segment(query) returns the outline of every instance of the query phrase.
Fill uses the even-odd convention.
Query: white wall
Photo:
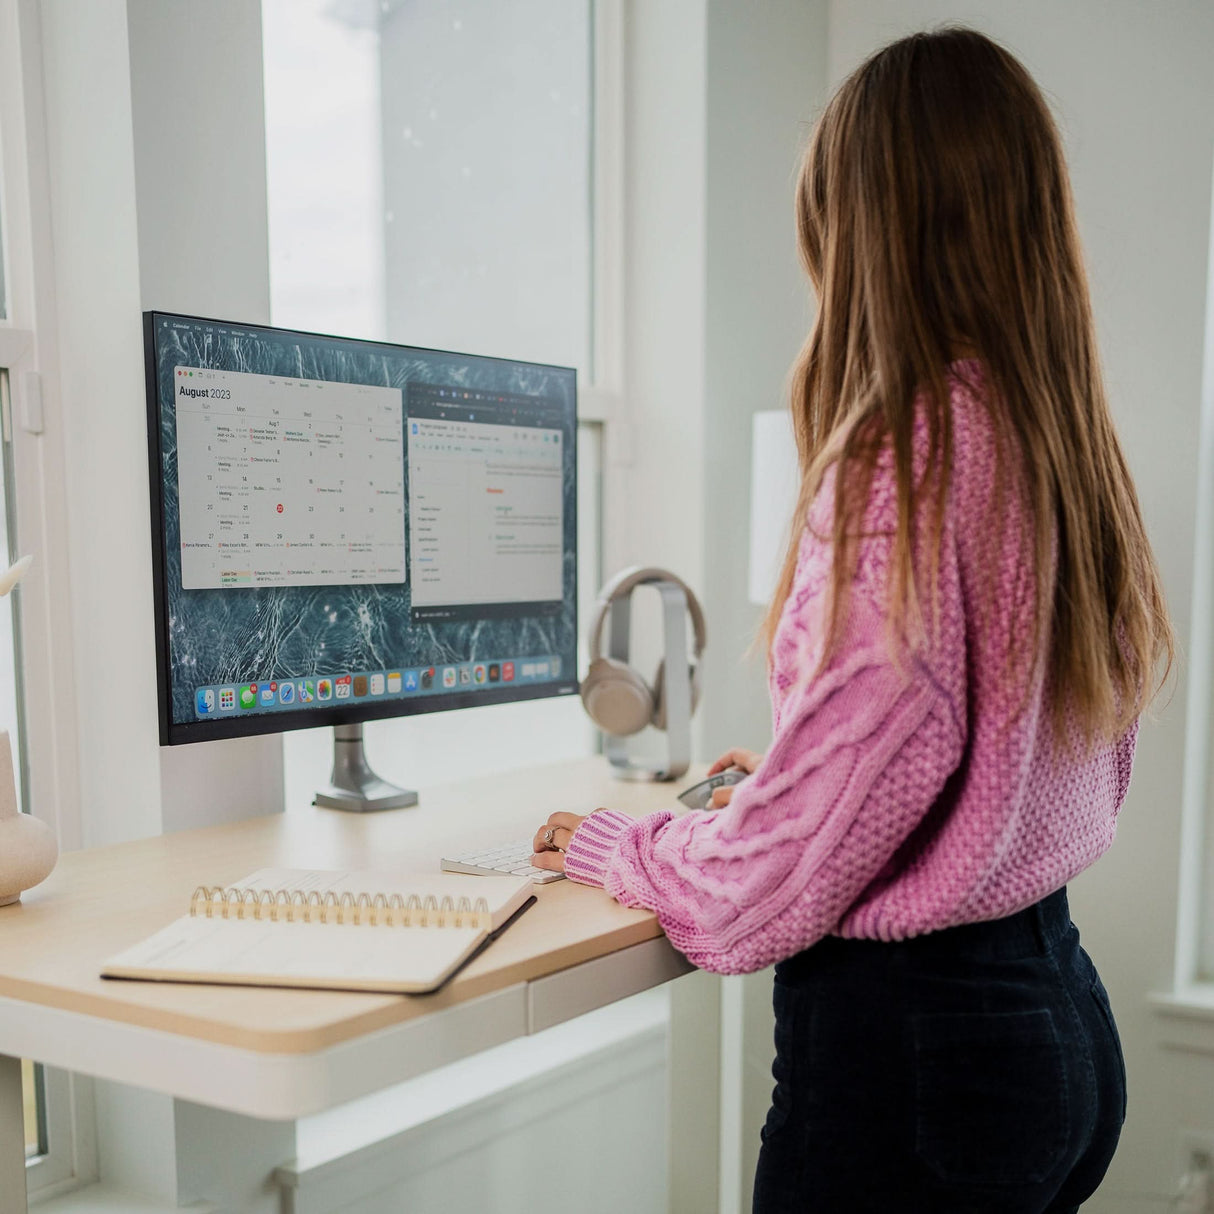
[[[764,655],[752,646],[763,610],[748,603],[751,414],[787,406],[787,371],[808,331],[813,306],[809,286],[799,264],[793,218],[793,185],[826,74],[826,4],[795,0],[768,0],[750,7],[714,0],[710,1],[708,35],[705,377],[703,516],[706,528],[704,591],[712,606],[713,643],[703,670],[716,694],[704,704],[704,753],[713,755],[733,745],[764,749],[771,730]]]
[[[1054,105],[1066,143],[1112,406],[1162,571],[1181,646],[1181,673],[1174,692],[1143,725],[1132,784],[1112,852],[1070,886],[1073,915],[1110,991],[1125,1045],[1130,1085],[1129,1116],[1117,1156],[1102,1191],[1085,1209],[1111,1211],[1163,1210],[1175,1187],[1178,1138],[1182,1124],[1214,1134],[1214,1059],[1160,1049],[1146,994],[1170,987],[1175,929],[1186,682],[1183,665],[1188,639],[1196,489],[1196,463],[1211,165],[1214,135],[1214,7],[1200,1],[1145,5],[1129,0],[1028,0],[1011,6],[994,0],[834,0],[830,7],[830,77],[836,82],[874,48],[903,33],[953,20],[971,24],[998,38],[1024,61]]]
[[[155,306],[257,321],[268,317],[264,145],[247,113],[261,114],[259,9],[254,0],[227,0],[201,8],[184,2],[44,0],[41,6],[61,397],[66,430],[65,455],[77,684],[83,843],[94,845],[282,808],[276,742],[225,743],[161,753],[158,747],[141,309]],[[180,48],[188,48],[191,71],[180,70]]]
[[[215,0],[203,7],[185,0],[128,0],[129,56],[141,307],[255,323],[269,321],[269,267],[262,84],[261,17],[259,0]],[[277,735],[160,749],[161,830],[174,831],[278,811],[283,808],[282,744]],[[183,72],[174,48],[188,48],[189,70]],[[145,495],[138,504],[144,517],[148,509]]]
[[[83,6],[67,0],[45,0],[41,8],[54,263],[71,560],[83,843],[92,846],[160,831],[160,799],[147,490],[147,464],[134,163],[125,2],[109,0]]]
[[[615,466],[609,473],[606,508],[611,520],[606,539],[608,572],[631,563],[656,564],[676,571],[695,588],[703,584],[704,534],[699,510],[704,481],[705,302],[706,6],[703,0],[670,0],[660,5],[631,4],[627,29],[626,124],[626,237],[625,396],[632,441],[608,453]]]

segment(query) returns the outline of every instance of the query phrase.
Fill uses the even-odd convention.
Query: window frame
[[[82,843],[70,597],[68,593],[67,504],[63,489],[65,464],[55,341],[54,264],[51,240],[49,173],[43,91],[39,9],[36,0],[0,0],[0,238],[4,243],[6,317],[0,319],[0,370],[3,383],[0,418],[13,472],[14,533],[18,550],[36,558],[21,587],[17,659],[21,692],[28,808],[54,828],[62,851]],[[96,1138],[91,1079],[55,1068],[42,1068],[48,1151],[27,1162],[27,1192],[43,1197],[91,1182],[97,1175]]]
[[[615,503],[622,500],[621,474],[627,462],[625,323],[624,309],[626,240],[625,217],[625,129],[625,0],[590,0],[591,66],[590,92],[592,105],[590,182],[591,218],[591,382],[579,386],[579,424],[596,428],[598,456],[598,530],[596,582],[601,586],[613,562],[610,556],[618,547]],[[601,752],[604,736],[597,734],[597,747]]]
[[[8,373],[6,436],[12,439],[17,544],[22,552],[34,553],[36,559],[21,585],[22,643],[18,658],[24,672],[26,740],[34,812],[55,829],[62,850],[82,845],[71,605],[69,596],[67,500],[63,491],[65,465],[55,337],[54,266],[50,227],[51,204],[42,87],[38,7],[34,0],[0,0],[0,215],[6,247],[8,318],[0,321],[0,364]]]
[[[1214,400],[1214,154],[1211,158],[1211,208],[1207,254],[1206,299],[1204,328],[1192,598],[1191,605],[1180,840],[1177,927],[1171,991],[1152,998],[1166,1008],[1178,1002],[1208,1010],[1214,1007],[1214,784],[1210,761],[1214,722],[1214,580]]]
[[[590,185],[592,265],[591,280],[591,381],[579,392],[579,421],[600,423],[604,428],[604,438],[610,438],[610,428],[618,420],[624,389],[624,281],[625,237],[624,222],[625,192],[624,23],[623,0],[591,0],[591,88],[592,108]]]

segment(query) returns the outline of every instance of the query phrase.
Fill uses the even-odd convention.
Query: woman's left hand
[[[549,816],[546,825],[538,830],[533,841],[533,851],[532,864],[536,867],[558,872],[564,872],[565,851],[574,833],[586,816],[563,812],[556,812]]]

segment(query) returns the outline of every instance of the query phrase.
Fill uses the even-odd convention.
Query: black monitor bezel
[[[149,461],[149,482],[159,738],[162,747],[380,720],[474,707],[574,695],[580,690],[575,670],[570,677],[548,683],[423,695],[401,700],[371,702],[356,699],[347,705],[288,712],[258,713],[186,723],[173,722],[168,635],[167,557],[164,527],[164,470],[160,438],[160,406],[155,347],[156,321],[162,318],[347,342],[396,351],[413,350],[502,363],[518,363],[570,372],[574,375],[573,464],[576,479],[578,430],[576,367],[391,343],[248,322],[241,322],[150,309],[143,313],[144,351]],[[578,561],[575,543],[573,577],[574,636],[579,635],[577,583]],[[571,525],[577,535],[577,507],[575,490]]]

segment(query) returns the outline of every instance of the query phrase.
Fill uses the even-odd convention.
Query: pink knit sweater
[[[832,481],[829,477],[815,503],[801,544],[795,580],[775,636],[770,673],[775,738],[762,763],[723,810],[633,818],[601,809],[582,822],[566,850],[565,871],[575,881],[603,887],[622,904],[653,909],[671,942],[697,966],[722,973],[752,972],[809,947],[826,934],[894,941],[955,925],[1007,916],[1059,888],[1109,848],[1130,777],[1137,730],[1094,752],[1054,744],[1049,689],[1041,676],[1029,688],[1007,668],[1007,640],[1029,628],[1034,578],[1029,528],[1010,491],[1001,507],[994,499],[996,449],[977,362],[959,362],[950,374],[954,451],[939,567],[939,625],[914,652],[892,660],[885,622],[896,501],[891,460],[878,461],[841,645],[816,678],[831,554]],[[920,467],[926,444],[922,427],[917,438]]]

